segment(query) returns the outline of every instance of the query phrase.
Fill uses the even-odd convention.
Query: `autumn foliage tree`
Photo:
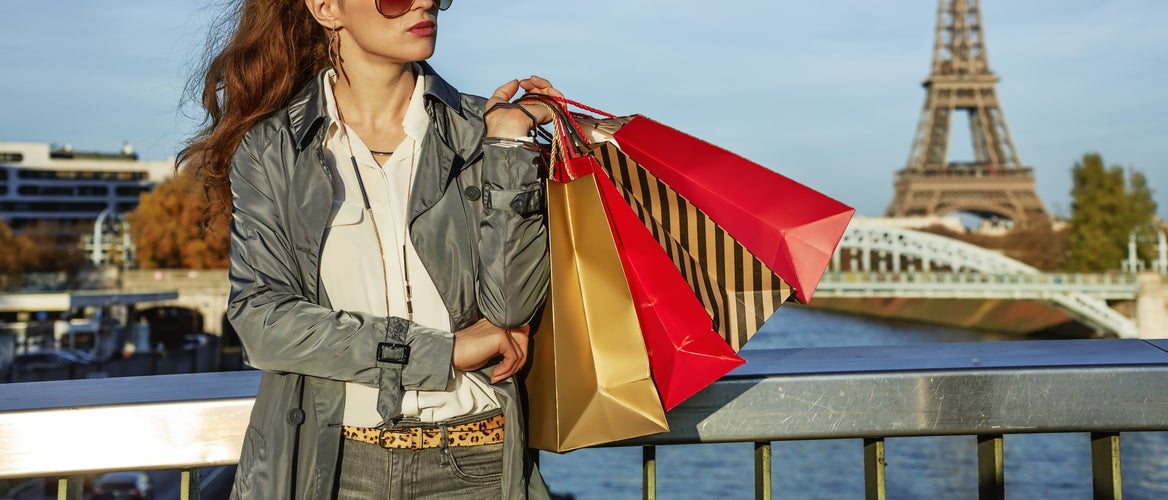
[[[0,254],[0,273],[11,274],[18,274],[28,271],[32,266],[36,257],[32,240],[24,236],[14,235],[11,228],[4,220],[0,218],[0,248],[4,249]]]
[[[1143,174],[1133,169],[1127,177],[1123,168],[1118,166],[1107,167],[1099,154],[1087,154],[1073,167],[1072,212],[1068,240],[1068,270],[1080,272],[1098,272],[1118,269],[1127,252],[1127,245],[1130,233],[1138,226],[1152,223],[1156,210],[1156,204]]]
[[[181,170],[173,177],[158,184],[152,192],[143,194],[137,208],[127,216],[131,226],[131,232],[137,248],[138,259],[140,268],[166,268],[211,269],[228,267],[229,235],[229,222],[226,216],[217,217],[207,223],[204,216],[208,201],[201,184]]]
[[[73,272],[83,267],[85,262],[85,253],[79,243],[79,235],[84,231],[84,227],[77,225],[63,225],[50,219],[22,225],[18,235],[4,220],[0,218],[0,274],[6,275],[7,284],[20,283],[19,275],[27,273],[54,272]]]

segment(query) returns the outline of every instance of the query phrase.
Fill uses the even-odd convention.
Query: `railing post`
[[[182,469],[181,473],[180,500],[199,500],[201,493],[201,485],[200,470],[196,468]]]
[[[78,475],[73,476],[63,477],[58,479],[57,500],[81,500],[84,498],[83,494],[84,476]]]
[[[755,450],[754,454],[755,462],[755,498],[759,500],[770,500],[772,497],[772,455],[771,444],[768,440],[767,442],[755,442],[754,445]]]
[[[1120,434],[1109,432],[1092,432],[1091,437],[1093,490],[1095,499],[1122,499],[1122,483],[1120,453]]]
[[[886,500],[885,456],[884,438],[864,438],[865,496],[866,500]]]
[[[997,499],[1005,499],[1004,478],[1004,440],[1002,435],[978,435],[978,456],[979,500]]]
[[[643,451],[643,500],[656,500],[656,450],[655,446],[650,445],[642,447]]]

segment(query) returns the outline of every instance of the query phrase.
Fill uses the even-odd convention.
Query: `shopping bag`
[[[734,351],[740,350],[774,312],[792,296],[792,288],[700,210],[658,180],[625,155],[612,142],[597,142],[586,147],[585,151],[595,156],[619,188],[626,201],[674,263],[692,293],[704,307],[716,330]]]
[[[574,120],[585,145],[581,148],[584,153],[596,158],[620,189],[626,200],[674,262],[692,291],[704,306],[715,328],[735,351],[741,349],[779,307],[793,296],[791,287],[703,212],[659,180],[620,150],[613,134],[634,117],[613,117],[601,120],[583,118]]]
[[[652,236],[602,170],[595,173],[602,200],[636,308],[637,315],[648,354],[652,375],[665,411],[669,410],[745,362],[713,328],[711,319],[667,254]]]
[[[745,362],[713,328],[711,318],[663,248],[656,241],[601,168],[596,156],[580,155],[575,147],[564,147],[584,141],[557,102],[551,107],[558,116],[552,150],[562,152],[552,159],[554,179],[566,180],[585,175],[595,176],[614,241],[627,279],[648,354],[652,376],[666,412]]]
[[[558,452],[668,431],[662,404],[651,377],[647,352],[640,330],[636,310],[600,197],[595,175],[586,175],[568,182],[547,182],[547,197],[551,284],[543,315],[533,339],[531,369],[526,379],[529,401],[529,445],[535,448]]]
[[[621,151],[698,209],[792,286],[799,301],[808,302],[828,264],[853,214],[854,209],[813,189],[728,151],[642,116],[634,116],[611,134]]]

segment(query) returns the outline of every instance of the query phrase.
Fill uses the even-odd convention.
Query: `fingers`
[[[510,334],[519,350],[520,357],[519,370],[525,365],[528,358],[529,340],[528,333],[516,331],[511,331]]]
[[[521,88],[525,93],[549,95],[563,97],[562,93],[555,89],[549,80],[534,75],[520,80],[513,80],[501,85],[489,98],[484,108],[486,115],[486,124],[488,135],[498,137],[516,137],[528,135],[533,127],[549,123],[555,116],[542,105],[530,103],[520,103],[526,112],[499,109],[495,112],[489,113],[496,105],[512,101]],[[534,118],[534,125],[524,118]]]
[[[554,88],[550,81],[538,76],[533,75],[530,77],[519,81],[519,85],[526,93],[535,93],[552,95],[560,97],[563,97],[563,94]]]
[[[526,91],[532,91],[538,89],[545,89],[553,87],[552,86],[549,80],[533,75],[530,77],[519,81],[520,86]]]
[[[519,80],[513,80],[503,84],[492,94],[491,99],[494,100],[509,101],[518,91],[522,84]]]
[[[530,326],[524,326],[509,330],[504,330],[483,319],[466,329],[456,332],[452,362],[455,368],[464,371],[472,371],[481,368],[492,358],[502,355],[502,359],[491,371],[491,383],[496,383],[512,376],[522,369],[527,360]]]
[[[521,82],[517,80],[512,80],[497,88],[488,100],[485,106],[485,110],[489,110],[496,104],[503,102],[509,102],[515,95],[521,87]]]
[[[496,383],[509,377],[518,371],[522,366],[525,359],[512,337],[509,333],[503,332],[504,339],[501,343],[500,350],[503,360],[496,366],[492,372],[491,382]]]
[[[528,352],[528,335],[529,327],[505,331],[506,341],[503,346],[503,361],[498,364],[492,372],[492,383],[496,383],[514,375],[520,371],[526,363]]]

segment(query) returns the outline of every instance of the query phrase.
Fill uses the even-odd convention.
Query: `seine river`
[[[889,322],[785,306],[749,343],[746,349],[881,345],[1002,340],[992,335],[969,331]],[[887,498],[892,499],[977,499],[976,441],[973,436],[886,439]],[[1085,433],[1057,434],[1007,435],[1005,440],[1006,496],[1012,499],[1092,499],[1089,435]],[[863,450],[860,439],[772,442],[773,497],[789,499],[851,499],[864,497]],[[749,443],[714,444],[661,446],[657,450],[658,497],[665,499],[753,499],[753,445]],[[579,500],[641,498],[641,448],[582,449],[561,455],[541,451],[543,475],[554,493],[574,495]],[[1126,499],[1168,499],[1168,433],[1123,433],[1121,443],[1123,494]]]

